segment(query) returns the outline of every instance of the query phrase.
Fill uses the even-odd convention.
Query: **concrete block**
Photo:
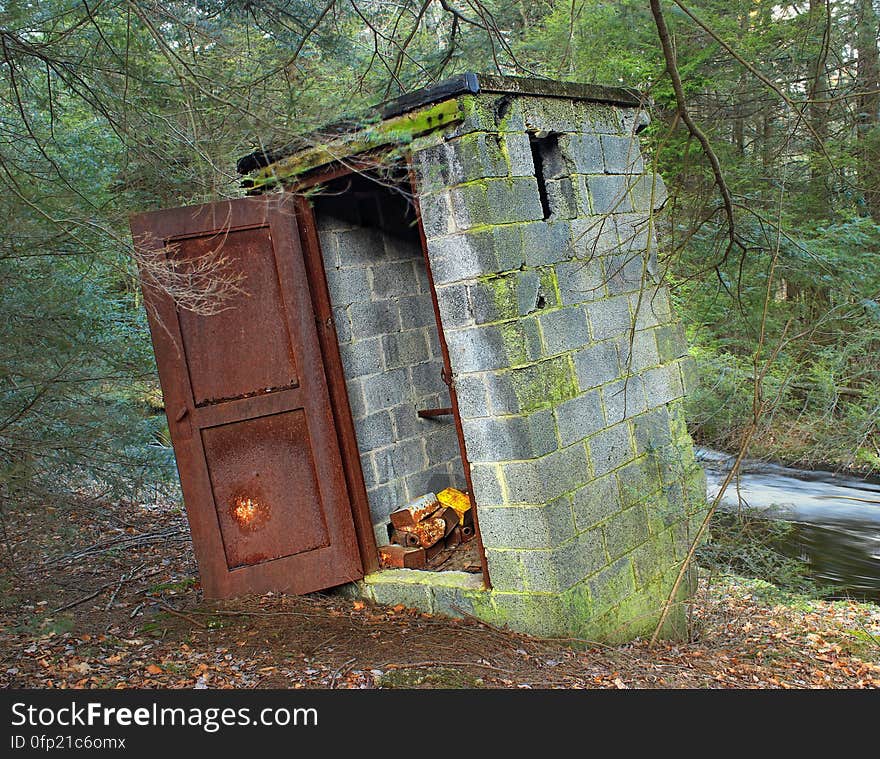
[[[665,287],[648,288],[640,297],[630,296],[633,312],[636,317],[636,329],[641,330],[650,328],[661,324],[669,323],[673,318],[668,296]]]
[[[616,474],[612,473],[593,479],[573,493],[573,508],[576,527],[578,531],[588,530],[622,509]]]
[[[484,507],[479,511],[480,529],[483,542],[487,549],[510,548],[528,549],[533,548],[551,548],[574,536],[574,528],[570,500],[565,497],[544,505],[521,507],[514,506],[498,507]]]
[[[676,363],[679,367],[684,394],[688,395],[698,388],[700,383],[699,373],[697,367],[696,361],[690,356],[686,356]]]
[[[421,244],[415,227],[410,225],[403,217],[397,217],[389,220],[386,228],[383,229],[383,237],[385,254],[384,259],[390,262],[412,261],[419,264],[423,259]]]
[[[503,372],[488,373],[482,376],[482,382],[488,401],[488,411],[495,415],[513,415],[527,411],[522,405],[517,393],[512,371],[501,371]],[[525,368],[517,371],[525,371],[529,368]]]
[[[625,296],[615,296],[604,300],[588,304],[586,308],[589,319],[592,338],[595,342],[622,336],[633,327],[628,300]]]
[[[509,177],[507,178],[491,178],[457,186],[450,191],[451,205],[456,226],[460,231],[487,225],[508,224],[525,221],[543,219],[543,211],[535,177]]]
[[[353,378],[374,374],[384,370],[382,344],[382,338],[378,337],[356,341],[352,343],[340,343],[340,353],[346,377]]]
[[[525,591],[525,575],[522,562],[522,557],[525,552],[521,550],[511,549],[486,549],[486,555],[487,563],[493,587],[503,591]]]
[[[356,419],[366,415],[366,405],[363,387],[363,381],[360,379],[351,379],[346,381],[349,403],[353,418]]]
[[[534,592],[559,593],[561,589],[559,574],[561,568],[559,564],[558,550],[550,549],[534,549],[520,551],[522,579],[522,585],[524,589]]]
[[[536,362],[542,355],[542,342],[537,320],[534,316],[528,316],[515,321],[502,323],[490,329],[498,329],[505,347],[507,359],[505,366],[515,367]]]
[[[629,212],[633,210],[629,195],[626,177],[622,175],[591,175],[584,178],[586,189],[590,199],[590,212],[595,215]]]
[[[486,243],[490,246],[493,252],[495,261],[494,272],[498,273],[518,270],[522,268],[525,258],[523,243],[522,230],[527,227],[529,223],[513,223],[494,226],[486,231],[474,233],[486,239]]]
[[[590,217],[573,220],[570,224],[571,228],[571,245],[572,257],[583,260],[588,260],[615,250],[619,247],[616,224],[611,216],[590,216]]]
[[[362,453],[391,444],[394,440],[390,412],[383,411],[357,419],[354,425],[359,448]]]
[[[369,586],[376,603],[386,605],[395,605],[402,604],[408,608],[415,609],[425,613],[434,613],[432,587],[414,583],[396,583],[392,584],[374,583]]]
[[[360,457],[362,472],[364,480],[364,485],[367,490],[374,488],[381,484],[378,478],[371,454],[366,452],[366,449],[363,449]],[[391,441],[385,441],[386,444]]]
[[[388,519],[388,515],[393,511],[403,506],[407,501],[407,495],[403,480],[397,480],[381,484],[366,491],[372,519],[374,523],[385,523]],[[387,532],[385,537],[387,541]]]
[[[447,163],[447,149],[445,143],[435,145],[413,152],[413,166],[417,179],[417,184],[421,197],[444,191],[450,185]]]
[[[576,129],[572,130],[585,133],[614,134],[620,133],[621,129],[620,118],[616,108],[606,104],[586,102],[575,102],[574,107]]]
[[[559,148],[568,169],[568,174],[602,174],[605,170],[603,159],[602,147],[599,136],[594,134],[583,134],[573,133],[561,135],[559,139]]]
[[[630,440],[628,425],[624,423],[598,432],[589,439],[588,443],[590,454],[590,458],[595,476],[600,476],[623,465],[634,458],[634,454]]]
[[[572,132],[579,131],[574,106],[572,100],[549,98],[525,98],[519,101],[527,131],[535,132]]]
[[[511,268],[519,268],[523,263],[527,266],[532,267],[549,266],[568,259],[572,256],[571,241],[571,225],[567,220],[550,220],[516,225],[521,232],[523,259],[509,261]]]
[[[589,342],[589,332],[586,315],[583,309],[579,307],[569,307],[539,314],[538,320],[541,326],[545,354],[549,356],[581,347]]]
[[[410,400],[407,370],[402,368],[385,372],[375,376],[368,382],[364,382],[364,395],[367,411],[370,413],[402,404]]]
[[[501,179],[489,179],[486,183],[486,193],[488,216],[482,223],[495,224],[507,224],[526,221],[543,219],[544,215],[536,180],[533,176]]]
[[[508,364],[507,351],[504,338],[500,330],[493,326],[480,326],[446,331],[446,339],[452,368],[455,374],[485,371],[506,367]]]
[[[474,596],[484,593],[488,594],[488,591],[468,591],[457,587],[443,586],[436,586],[432,588],[434,596],[434,613],[453,618],[463,618],[467,615],[472,616],[477,616],[474,600]]]
[[[494,464],[471,463],[471,480],[473,487],[474,497],[478,507],[482,505],[495,506],[503,505],[505,501],[500,476],[500,468]]]
[[[616,472],[620,489],[621,499],[624,507],[630,507],[647,499],[652,503],[656,501],[661,489],[661,480],[659,470],[654,460],[650,457],[644,456],[625,465]]]
[[[399,332],[385,335],[381,338],[382,344],[382,349],[385,359],[385,366],[389,369],[412,366],[429,360],[430,356],[427,340],[423,330],[411,330],[404,332]]]
[[[448,190],[443,192],[422,194],[419,198],[419,204],[423,229],[428,240],[448,235],[455,231],[455,227],[450,196]]]
[[[608,174],[641,174],[644,170],[644,163],[641,155],[638,137],[632,136],[601,135],[600,139],[604,158],[604,171]],[[596,172],[582,172],[586,173],[598,173]]]
[[[331,299],[335,307],[347,306],[357,301],[368,301],[370,297],[370,288],[366,268],[340,269],[327,270],[327,281]]]
[[[432,425],[437,428],[429,432],[425,439],[425,448],[429,466],[440,462],[454,460],[460,456],[457,431],[452,417],[440,417],[432,421]]]
[[[608,563],[600,530],[591,530],[577,535],[553,551],[553,557],[558,577],[560,591],[564,591],[598,571]]]
[[[404,330],[436,326],[433,304],[430,296],[425,289],[423,292],[417,295],[405,296],[398,299],[400,314],[401,325]]]
[[[511,319],[527,315],[537,309],[538,296],[541,286],[541,278],[537,271],[518,271],[512,273],[482,280],[469,285],[469,296],[475,323],[479,324]]]
[[[401,441],[422,434],[425,422],[417,416],[417,410],[411,402],[406,402],[388,409],[392,419],[394,434],[394,440]]]
[[[445,159],[447,163],[447,176],[450,185],[461,184],[487,177],[503,177],[508,175],[508,165],[498,137],[490,133],[476,132],[450,140],[446,144]]]
[[[668,412],[665,406],[660,406],[636,417],[632,421],[637,454],[654,453],[671,444],[670,422]]]
[[[533,461],[507,462],[501,465],[509,503],[544,503],[576,489],[585,483],[589,478],[589,470],[586,455],[586,450],[583,444],[575,444]]]
[[[601,258],[592,257],[585,260],[570,261],[557,264],[556,269],[560,292],[563,305],[580,304],[603,298],[605,294],[605,275],[603,271]]]
[[[372,455],[376,466],[377,478],[379,482],[390,482],[422,470],[426,468],[427,461],[420,441],[415,440],[405,443],[398,443],[373,451]]]
[[[634,211],[657,212],[664,206],[668,198],[668,192],[665,184],[659,174],[652,172],[648,172],[635,179],[630,185],[630,194]]]
[[[582,391],[597,387],[618,378],[620,373],[616,343],[612,340],[593,344],[573,354],[577,378],[579,387]]]
[[[643,374],[648,405],[650,409],[670,402],[683,396],[684,392],[682,387],[680,374],[675,364],[671,364],[647,370]]]
[[[659,358],[659,362],[665,363],[687,355],[688,349],[683,326],[679,323],[671,324],[658,327],[653,333],[656,340],[656,345]]]
[[[441,320],[444,330],[473,324],[473,317],[468,296],[467,284],[455,284],[436,287],[436,291]],[[403,314],[403,308],[400,313]]]
[[[612,560],[616,559],[630,552],[638,546],[646,542],[650,537],[648,530],[648,523],[646,514],[642,506],[636,506],[613,515],[603,523],[602,528],[604,535],[606,547]]]
[[[507,160],[510,176],[516,176],[531,177],[535,176],[535,169],[528,135],[524,132],[506,132],[501,135],[501,149]]]
[[[483,374],[463,374],[456,377],[455,386],[459,412],[463,419],[477,418],[488,416],[490,412],[488,399]]]
[[[540,411],[527,416],[491,417],[463,420],[463,426],[466,446],[469,459],[473,461],[502,461],[528,459],[545,455],[556,448],[556,435],[552,415],[549,411]]]
[[[592,577],[587,582],[597,616],[602,611],[619,604],[624,599],[634,593],[636,589],[634,572],[631,562],[627,556],[615,561]]]
[[[564,402],[557,407],[554,412],[561,442],[563,446],[568,446],[589,436],[604,426],[604,419],[601,400],[599,396],[599,391],[594,390]]]
[[[434,283],[438,286],[473,279],[486,274],[496,273],[498,267],[492,234],[486,231],[467,234],[454,234],[428,241],[429,256]]]
[[[352,334],[355,340],[359,340],[398,331],[400,330],[400,317],[396,300],[371,301],[370,300],[353,302],[349,308],[349,314],[352,326]]]
[[[454,224],[456,229],[462,231],[487,224],[489,216],[489,210],[485,182],[478,181],[455,187],[449,193]]]
[[[333,312],[333,323],[339,344],[350,342],[353,338],[351,320],[350,321],[348,306],[334,307]]]
[[[605,385],[601,388],[606,424],[611,426],[645,412],[647,408],[644,386],[641,376],[634,375]]]
[[[378,228],[364,226],[336,233],[337,253],[338,266],[344,269],[352,267],[362,269],[370,264],[386,262],[384,240],[381,232]]]
[[[429,493],[438,493],[446,488],[455,485],[447,464],[443,463],[424,470],[417,471],[405,477],[406,489],[410,500]]]
[[[379,300],[387,298],[397,298],[419,291],[419,281],[415,273],[413,262],[409,261],[389,262],[374,266],[370,268],[371,286],[372,295],[374,300]]]
[[[551,211],[550,219],[554,220],[575,219],[579,214],[579,209],[584,208],[584,201],[579,194],[580,185],[567,176],[559,179],[549,179],[545,181],[545,188],[547,196],[548,205]]]
[[[655,251],[657,247],[654,231],[656,224],[651,213],[640,211],[631,213],[620,213],[614,216],[614,220],[620,242],[620,250],[624,252],[643,253],[650,247]]]
[[[442,377],[443,363],[437,356],[433,360],[411,366],[410,371],[410,379],[413,392],[416,397],[422,397],[439,394],[446,392],[447,387]]]
[[[661,364],[653,329],[627,333],[618,339],[618,347],[621,371],[625,374],[636,373],[648,368]]]
[[[319,230],[318,235],[319,245],[324,263],[326,269],[334,269],[340,266],[335,232],[327,230]]]
[[[647,286],[654,284],[654,274],[657,268],[652,265],[652,260],[644,249],[625,252],[622,247],[620,250],[607,254],[604,259],[605,271],[607,279],[608,292],[613,295],[636,292]]]

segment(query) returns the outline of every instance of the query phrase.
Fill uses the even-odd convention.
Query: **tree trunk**
[[[827,6],[828,0],[809,0],[809,32],[811,44],[807,47],[815,54],[815,66],[810,73],[811,77],[805,114],[805,119],[810,128],[810,166],[808,211],[813,217],[828,218],[831,214],[828,175],[831,167],[824,156],[825,144],[828,137],[829,103],[820,101],[828,100],[829,90],[826,68],[830,30],[830,12]]]
[[[856,121],[858,160],[858,180],[860,189],[864,197],[866,209],[876,222],[880,222],[880,52],[878,48],[878,15],[871,0],[857,0],[857,29],[856,34],[857,66],[857,86],[858,92]]]

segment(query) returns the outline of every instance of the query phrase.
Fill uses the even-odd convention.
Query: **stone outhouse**
[[[310,306],[318,320],[318,344],[344,477],[360,562],[312,586],[340,585],[349,594],[456,616],[465,614],[536,635],[618,640],[652,631],[705,510],[705,483],[684,422],[683,397],[694,376],[683,334],[659,277],[654,217],[666,198],[663,182],[646,163],[638,138],[648,120],[637,93],[619,88],[468,74],[391,102],[372,119],[327,130],[288,148],[252,154],[238,163],[251,199],[231,204],[269,203],[294,220],[301,250]],[[388,541],[388,514],[414,497],[450,486],[469,491],[476,515],[481,572],[376,569],[375,546]],[[670,614],[668,632],[680,632],[684,609],[678,604]],[[227,578],[240,568],[229,557],[230,532],[223,532]],[[257,589],[288,587],[277,572]],[[236,590],[235,583],[217,586],[219,596]],[[166,401],[172,380],[163,376]],[[272,530],[299,528],[287,521]],[[692,586],[682,583],[682,600]]]

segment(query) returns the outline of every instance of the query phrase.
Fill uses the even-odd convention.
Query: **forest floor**
[[[0,686],[75,688],[372,688],[376,687],[507,688],[867,688],[880,686],[880,607],[869,603],[819,600],[785,594],[768,583],[729,576],[703,578],[693,608],[693,641],[686,643],[662,643],[653,648],[643,641],[620,646],[570,645],[499,630],[474,619],[454,620],[317,593],[304,598],[272,594],[222,603],[207,603],[201,595],[185,518],[176,507],[123,504],[111,508],[86,499],[74,507],[17,513],[14,522],[7,519],[0,579]]]

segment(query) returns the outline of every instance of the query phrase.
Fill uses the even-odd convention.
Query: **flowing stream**
[[[790,548],[809,562],[812,573],[817,580],[839,586],[842,592],[880,601],[880,481],[821,471],[806,471],[755,461],[744,461],[739,476],[729,484],[721,503],[721,508],[728,511],[747,509],[761,518],[786,520],[795,524]],[[734,460],[733,456],[706,449],[696,449],[697,457],[707,473],[707,493],[710,501],[715,497]]]

